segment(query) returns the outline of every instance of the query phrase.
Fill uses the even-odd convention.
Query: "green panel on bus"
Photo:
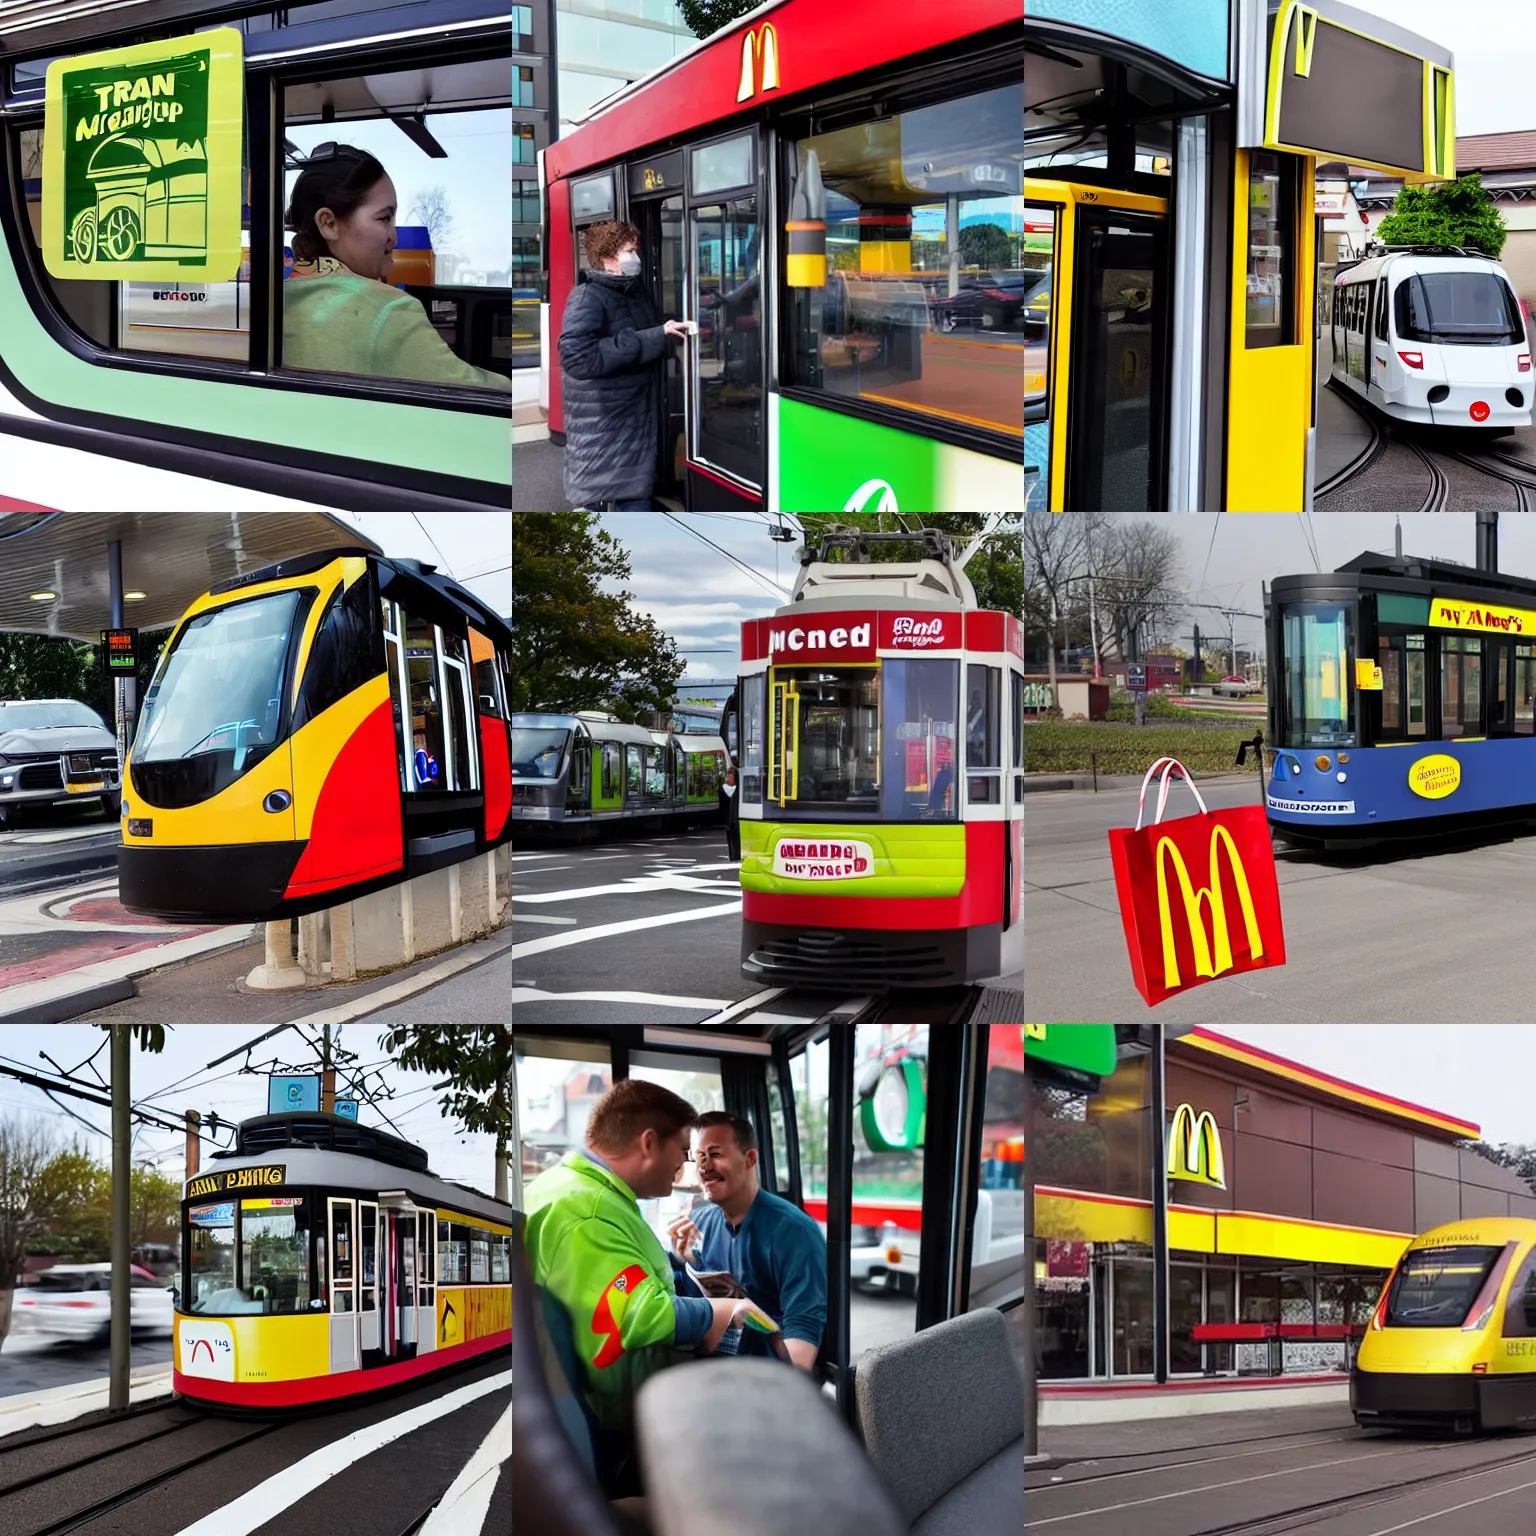
[[[61,280],[139,280],[210,284],[234,279],[240,269],[244,91],[242,34],[231,27],[55,61],[47,69],[42,201],[42,249],[48,273]]]
[[[1428,626],[1430,602],[1428,597],[1388,593],[1380,593],[1377,597],[1377,618],[1379,623],[1390,623],[1424,627]]]
[[[1024,1029],[1024,1051],[1034,1060],[1102,1077],[1112,1075],[1116,1066],[1116,1046],[1114,1026],[1110,1024],[1075,1023],[1059,1024],[1025,1024]]]

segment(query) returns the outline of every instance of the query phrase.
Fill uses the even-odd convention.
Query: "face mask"
[[[630,251],[626,251],[619,254],[618,259],[621,274],[630,277],[638,276],[642,269],[641,259],[637,253]]]

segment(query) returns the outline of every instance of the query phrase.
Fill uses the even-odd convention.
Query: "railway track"
[[[1515,464],[1501,463],[1485,454],[1457,451],[1449,451],[1448,456],[1480,473],[1499,481],[1513,488],[1516,496],[1516,511],[1525,512],[1532,510],[1531,492],[1536,491],[1536,465],[1525,465],[1522,460]],[[1513,472],[1516,467],[1527,469],[1529,477],[1524,478]]]
[[[1410,435],[1380,418],[1348,390],[1335,389],[1334,393],[1347,402],[1361,417],[1371,432],[1371,437],[1365,449],[1349,464],[1314,488],[1315,502],[1358,480],[1377,465],[1391,444],[1397,443],[1417,457],[1429,476],[1429,488],[1418,511],[1424,513],[1443,512],[1450,494],[1449,478],[1435,457]]]

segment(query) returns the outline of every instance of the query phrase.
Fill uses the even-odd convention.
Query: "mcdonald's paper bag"
[[[1134,829],[1112,829],[1109,834],[1116,886],[1135,985],[1150,1006],[1208,980],[1285,964],[1285,950],[1276,871],[1265,812],[1260,806],[1216,810]]]

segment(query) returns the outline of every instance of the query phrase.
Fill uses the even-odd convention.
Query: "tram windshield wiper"
[[[223,723],[214,727],[190,747],[178,755],[183,759],[193,755],[211,739],[227,732],[235,732],[235,742],[234,749],[238,755],[241,747],[240,733],[248,729],[256,730],[256,723],[253,718],[244,721]]]

